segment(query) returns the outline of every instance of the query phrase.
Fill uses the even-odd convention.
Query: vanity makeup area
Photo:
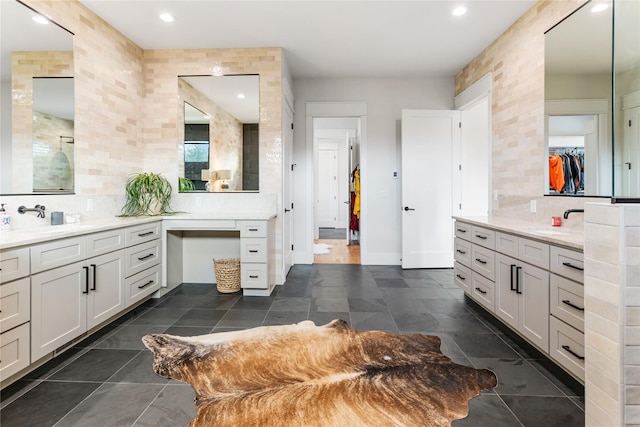
[[[142,75],[126,71],[109,89],[116,94],[122,122],[103,106],[95,113],[89,94],[94,93],[93,80],[108,84],[114,75],[83,78],[113,67],[77,56],[92,44],[91,30],[116,42],[124,37],[112,31],[85,24],[96,17],[78,17],[59,5],[40,5],[56,24],[49,25],[31,42],[18,36],[30,22],[34,11],[19,2],[2,2],[2,101],[13,108],[3,109],[1,194],[13,202],[10,210],[13,229],[0,235],[0,355],[0,387],[8,385],[147,300],[164,295],[184,282],[215,283],[213,258],[240,258],[242,295],[267,297],[282,280],[282,255],[276,251],[283,224],[275,204],[282,184],[273,176],[280,147],[265,143],[280,136],[280,121],[282,72],[281,49],[204,49],[198,54],[175,50],[168,65],[164,51],[147,51],[147,68],[161,67],[164,73],[153,73],[156,86],[169,86],[173,95],[148,93],[149,113],[175,111],[175,119],[162,144],[155,146],[150,164],[161,169],[175,188],[171,206],[179,213],[164,216],[124,218],[116,216],[123,204],[124,177],[141,167],[137,148],[128,139],[112,145],[122,127],[132,127],[141,107],[128,91],[142,82]],[[93,210],[94,197],[96,214],[87,213],[77,222],[51,226],[51,212],[63,209],[68,212]],[[131,49],[121,59],[123,68],[142,63],[142,50]],[[35,204],[46,205],[44,220],[30,212],[17,214],[18,203],[30,208]],[[231,105],[238,92],[245,94],[244,107]],[[139,131],[162,127],[139,119]],[[214,64],[227,63],[212,72],[211,63],[199,60],[206,55]],[[91,196],[97,185],[109,197]],[[181,187],[182,178],[190,178],[195,187]],[[124,147],[105,154],[106,145]],[[108,167],[102,165],[104,155],[113,157]],[[80,31],[80,38],[57,24]],[[259,114],[259,106],[270,114]]]

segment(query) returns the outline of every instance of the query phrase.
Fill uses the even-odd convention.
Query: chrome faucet
[[[45,205],[41,205],[37,204],[34,208],[27,208],[24,206],[20,206],[18,209],[18,213],[23,214],[27,212],[37,212],[37,217],[40,218],[45,218]]]
[[[573,213],[584,212],[584,209],[569,209],[565,211],[563,215],[564,219],[568,219],[570,213]]]

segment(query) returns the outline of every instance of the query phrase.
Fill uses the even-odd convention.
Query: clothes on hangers
[[[549,157],[549,181],[551,188],[557,192],[564,193],[571,193],[576,194],[580,191],[584,191],[584,153],[580,153],[575,149],[571,151],[551,154]]]

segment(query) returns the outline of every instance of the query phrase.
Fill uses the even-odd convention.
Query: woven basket
[[[241,289],[240,282],[240,258],[231,258],[229,259],[214,259],[214,267],[217,284],[217,290],[222,293],[231,293],[239,291]]]

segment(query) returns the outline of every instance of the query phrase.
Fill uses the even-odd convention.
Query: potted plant
[[[171,210],[169,204],[172,194],[172,187],[168,180],[160,174],[150,173],[141,173],[129,177],[125,188],[126,192],[126,202],[122,210],[121,217],[126,217],[148,215],[159,215],[176,213]]]
[[[178,178],[179,182],[179,192],[191,192],[195,190],[195,184],[189,179],[185,177],[180,177]]]

